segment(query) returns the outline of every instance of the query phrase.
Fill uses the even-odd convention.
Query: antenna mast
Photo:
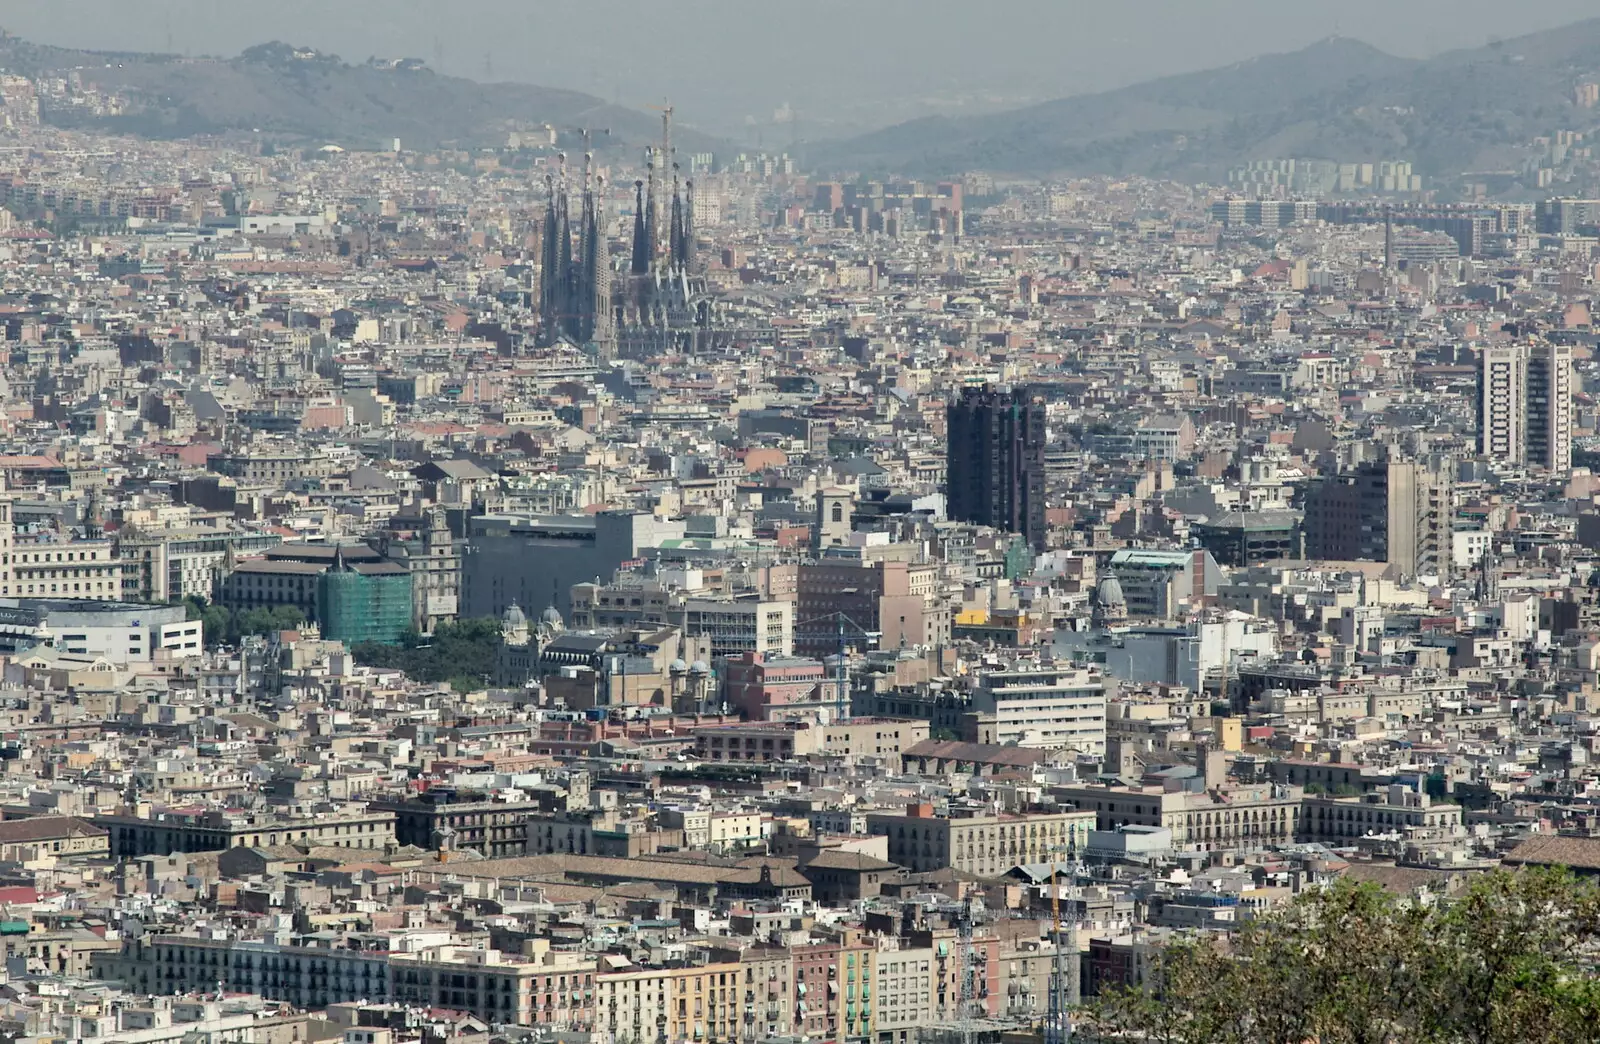
[[[955,1038],[958,1044],[974,1044],[976,1029],[972,1008],[977,1001],[976,972],[976,958],[974,940],[972,901],[969,897],[964,901],[959,922],[960,985]]]

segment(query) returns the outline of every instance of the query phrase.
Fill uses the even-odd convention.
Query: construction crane
[[[1070,1011],[1078,1004],[1077,969],[1073,968],[1070,984],[1067,978],[1068,949],[1073,962],[1079,960],[1077,937],[1077,916],[1073,915],[1071,933],[1063,940],[1063,921],[1060,902],[1059,861],[1052,854],[1050,881],[1054,944],[1053,973],[1048,1001],[1048,1012],[1044,1036],[1044,1044],[1067,1044],[1071,1034]],[[1076,881],[1078,868],[1076,851],[1069,848],[1073,880]]]
[[[836,687],[836,721],[848,717],[849,697],[849,651],[854,646],[866,646],[879,640],[882,635],[881,631],[867,630],[845,613],[836,612],[797,623],[796,642],[815,647],[826,642],[837,642],[835,683]],[[819,624],[833,624],[832,630],[799,631],[798,628]]]
[[[1044,1038],[1046,1044],[1063,1044],[1064,1037],[1063,1028],[1065,1014],[1061,1009],[1061,978],[1063,969],[1062,952],[1062,926],[1058,872],[1059,865],[1053,858],[1050,867],[1051,897],[1051,907],[1054,936],[1054,966],[1048,1001],[1049,1009]]]

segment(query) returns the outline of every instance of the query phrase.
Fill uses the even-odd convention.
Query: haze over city
[[[587,92],[637,108],[671,99],[694,126],[747,139],[765,127],[772,143],[853,132],[929,114],[990,111],[1298,49],[1331,34],[1350,36],[1402,57],[1423,57],[1561,25],[1597,14],[1587,0],[1533,0],[1513,5],[1482,0],[1361,0],[1333,5],[1282,4],[1257,0],[1090,2],[1079,0],[1005,0],[979,5],[949,0],[818,0],[801,10],[766,0],[682,0],[664,5],[621,0],[286,0],[271,5],[209,0],[63,0],[57,3],[0,1],[0,25],[31,40],[74,47],[230,55],[273,39],[316,47],[358,62],[376,54],[424,58],[451,74],[480,80],[507,79]]]

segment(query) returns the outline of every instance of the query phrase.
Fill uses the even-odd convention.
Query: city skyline
[[[1538,14],[1469,2],[1341,6],[1338,39],[1230,63],[1230,56],[1328,28],[1291,5],[838,3],[510,4],[386,4],[84,4],[75,17],[12,6],[0,44],[0,947],[11,1044],[1234,1044],[1373,1041],[1569,1044],[1595,1039],[1600,840],[1600,20],[1545,30]],[[1204,70],[987,116],[921,119],[815,149],[792,147],[821,110],[899,120],[907,98],[1104,82],[1193,66]],[[40,30],[160,49],[250,37],[236,59],[57,49]],[[589,60],[631,76],[632,110],[560,87]],[[551,88],[437,75],[466,46],[484,47],[486,77],[530,69]],[[1402,56],[1504,28],[1505,40],[1424,60]],[[746,126],[740,114],[780,98],[789,118]]]

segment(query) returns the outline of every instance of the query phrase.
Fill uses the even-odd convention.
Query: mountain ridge
[[[1249,159],[1298,157],[1351,160],[1408,159],[1430,174],[1453,174],[1572,120],[1596,118],[1573,109],[1572,86],[1584,77],[1600,77],[1599,17],[1558,29],[1420,60],[1397,57],[1356,39],[1329,36],[1295,52],[1266,55],[1221,67],[1164,77],[1108,91],[1072,96],[986,116],[921,120],[838,141],[817,143],[804,157],[814,168],[947,176],[975,169],[1022,174],[1146,174],[1194,180],[1219,180],[1228,168]]]
[[[520,83],[483,83],[436,73],[415,60],[350,64],[334,56],[276,41],[255,46],[234,57],[187,58],[174,55],[82,50],[39,44],[8,36],[0,39],[0,68],[35,79],[72,73],[98,90],[128,99],[129,111],[105,115],[50,100],[42,101],[42,118],[53,125],[164,138],[210,134],[257,133],[275,140],[365,148],[386,148],[396,137],[409,148],[503,146],[511,135],[551,127],[564,134],[580,127],[611,131],[597,142],[597,148],[631,146],[657,140],[660,120],[582,92]],[[675,138],[685,147],[697,150],[716,147],[718,140],[689,128],[675,129]]]

